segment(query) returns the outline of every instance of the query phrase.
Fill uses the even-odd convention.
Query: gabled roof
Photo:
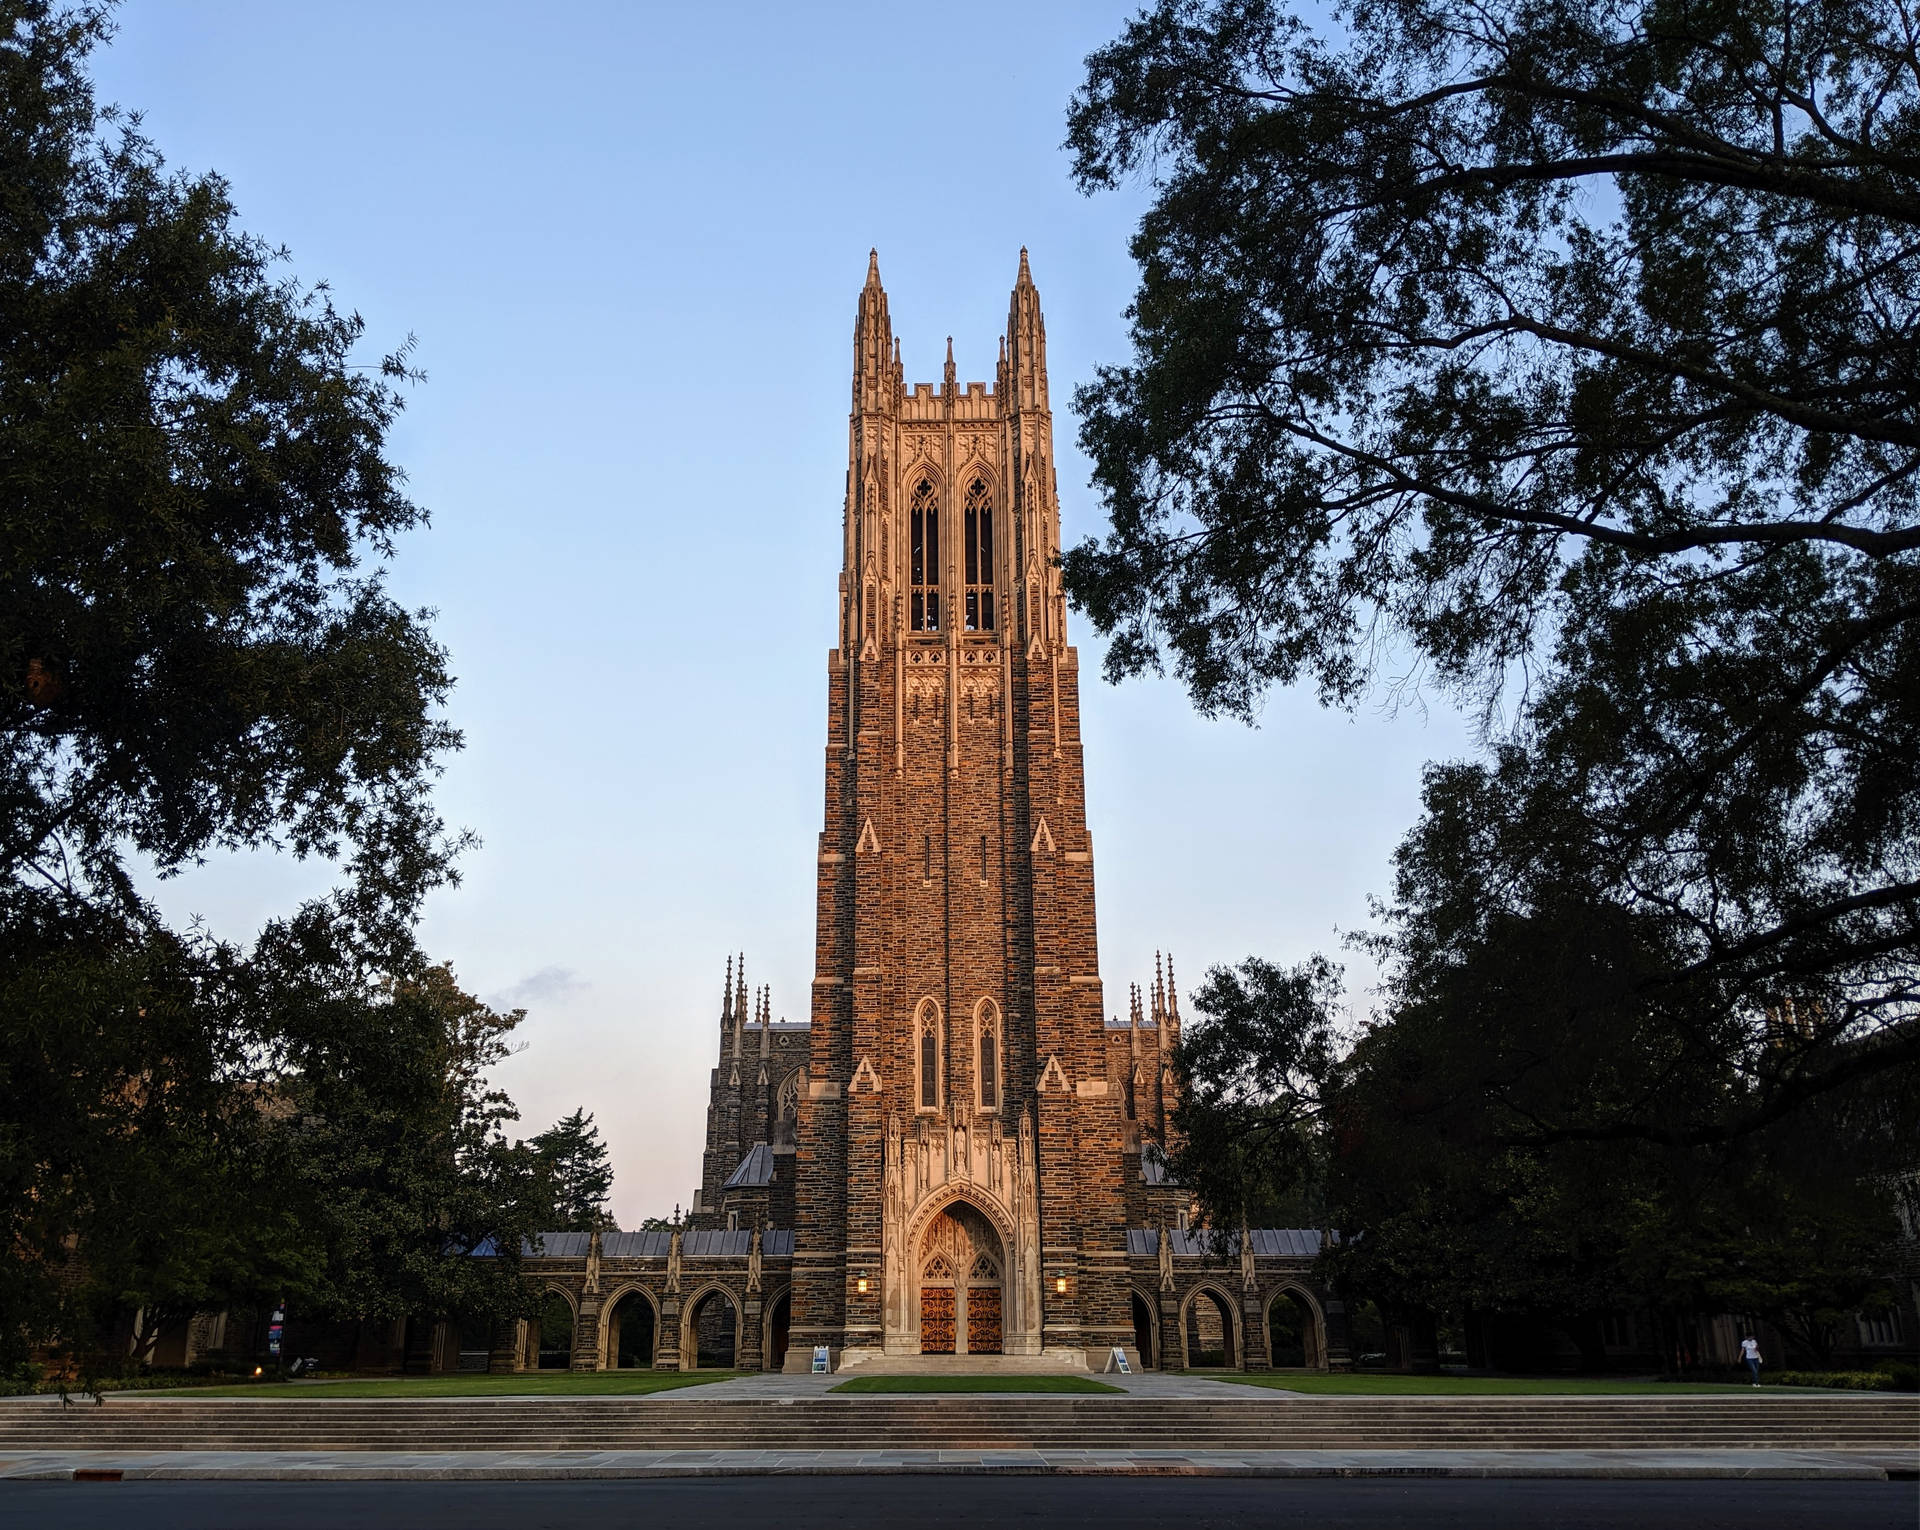
[[[723,1189],[767,1186],[772,1182],[774,1175],[774,1155],[769,1145],[762,1142],[755,1144],[741,1160],[724,1184]]]
[[[1171,1176],[1164,1158],[1156,1151],[1144,1151],[1140,1154],[1142,1180],[1149,1185],[1177,1185],[1178,1181]]]

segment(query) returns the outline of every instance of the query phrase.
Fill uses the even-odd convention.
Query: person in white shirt
[[[1753,1386],[1757,1388],[1760,1384],[1759,1378],[1761,1363],[1760,1349],[1756,1337],[1749,1335],[1740,1343],[1741,1355],[1749,1370]]]

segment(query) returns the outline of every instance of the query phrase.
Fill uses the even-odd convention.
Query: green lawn
[[[973,1375],[880,1375],[852,1378],[832,1388],[835,1393],[970,1393],[996,1392],[1051,1393],[1120,1393],[1124,1390],[1079,1376],[1055,1374]]]
[[[560,1395],[641,1395],[730,1379],[739,1373],[720,1371],[681,1372],[623,1371],[601,1372],[532,1372],[515,1375],[463,1374],[287,1383],[269,1382],[198,1388],[150,1395],[295,1399]]]
[[[1320,1395],[1659,1395],[1705,1392],[1716,1393],[1749,1392],[1749,1385],[1716,1383],[1684,1383],[1606,1378],[1521,1378],[1391,1374],[1317,1374],[1190,1372],[1213,1380]],[[1800,1389],[1769,1388],[1775,1392]]]

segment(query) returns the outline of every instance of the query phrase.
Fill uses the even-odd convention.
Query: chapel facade
[[[724,1348],[736,1366],[806,1369],[821,1350],[836,1370],[912,1356],[1021,1357],[1024,1365],[1099,1366],[1117,1349],[1134,1364],[1327,1365],[1344,1359],[1344,1327],[1307,1274],[1320,1242],[1312,1230],[1254,1230],[1209,1240],[1188,1227],[1188,1197],[1142,1148],[1164,1136],[1180,1010],[1170,964],[1110,1019],[1096,944],[1094,847],[1087,829],[1077,655],[1067,638],[1044,318],[1023,249],[992,385],[957,380],[950,339],[942,382],[907,384],[875,255],[856,310],[841,562],[827,664],[823,826],[816,853],[816,962],[804,1020],[774,1020],[770,993],[748,988],[744,956],[725,975],[700,1183],[680,1231],[556,1236],[529,1274],[568,1302],[576,1363],[594,1367],[635,1353],[616,1308],[644,1327],[654,1365],[692,1365]],[[1295,1353],[1275,1355],[1274,1302]],[[522,1333],[516,1364],[541,1349]]]

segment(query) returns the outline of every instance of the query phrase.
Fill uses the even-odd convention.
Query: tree
[[[420,898],[451,879],[459,845],[432,808],[430,785],[459,736],[441,714],[452,680],[424,613],[405,611],[384,592],[378,562],[423,518],[386,446],[411,371],[402,352],[362,360],[363,323],[285,273],[282,254],[243,230],[220,178],[168,172],[137,123],[95,102],[84,64],[112,30],[106,7],[0,0],[0,604],[0,1205],[7,1250],[0,1262],[0,1361],[52,1333],[84,1351],[113,1307],[161,1311],[306,1290],[328,1305],[424,1300],[476,1277],[464,1241],[516,1225],[524,1185],[495,1129],[503,1104],[477,1084],[476,1064],[508,1021],[481,1013],[414,945]],[[339,888],[242,948],[199,928],[173,930],[139,887],[219,850],[279,850],[336,861]],[[397,1202],[377,1187],[382,1173],[409,1181]]]
[[[617,1230],[617,1225],[607,1206],[614,1178],[607,1151],[591,1115],[578,1108],[546,1131],[535,1136],[528,1144],[549,1186],[551,1218],[546,1230]]]
[[[1078,179],[1087,190],[1150,174],[1155,197],[1132,244],[1141,268],[1129,365],[1106,368],[1075,399],[1112,530],[1065,555],[1068,592],[1110,638],[1111,678],[1171,661],[1201,709],[1253,716],[1266,686],[1312,677],[1327,700],[1350,705],[1397,664],[1479,704],[1494,757],[1435,774],[1411,854],[1470,837],[1459,888],[1428,882],[1398,912],[1415,924],[1446,902],[1454,958],[1475,950],[1477,914],[1558,924],[1561,889],[1586,889],[1605,928],[1636,927],[1630,1008],[1659,1017],[1672,1045],[1739,1074],[1676,1115],[1672,1091],[1541,1102],[1534,1135],[1711,1143],[1757,1132],[1877,1074],[1914,1081],[1920,1057],[1920,503],[1920,84],[1911,5],[1651,3],[1392,1],[1355,8],[1331,43],[1268,0],[1161,0],[1092,58],[1068,122]]]
[[[1323,1225],[1325,1216],[1325,1108],[1343,1049],[1334,1018],[1341,982],[1341,970],[1317,956],[1289,970],[1252,956],[1237,968],[1213,968],[1191,1000],[1199,1019],[1184,1035],[1173,1057],[1178,1088],[1167,1141],[1156,1146],[1165,1153],[1178,1183],[1191,1187],[1217,1229],[1249,1225]]]

